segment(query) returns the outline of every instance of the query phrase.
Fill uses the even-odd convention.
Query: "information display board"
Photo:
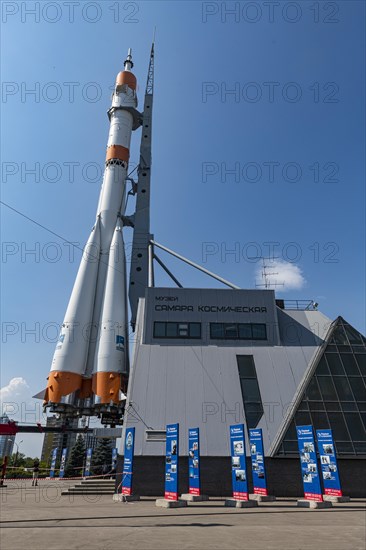
[[[166,446],[165,469],[165,499],[170,500],[178,500],[178,476],[179,454],[179,424],[171,424],[166,426]]]
[[[317,438],[317,442],[323,479],[324,491],[325,495],[336,496],[342,496],[342,492],[340,482],[334,442],[331,429],[316,430]]]
[[[125,435],[124,456],[124,460],[122,476],[122,495],[131,495],[132,493],[133,464],[134,456],[135,432],[135,428],[127,428]]]
[[[53,478],[55,473],[56,462],[57,456],[58,447],[55,447],[57,448],[53,449],[51,462],[50,471],[50,478]]]
[[[318,470],[313,429],[311,425],[296,427],[297,432],[298,444],[301,466],[304,494],[305,499],[322,502],[323,500],[319,475]]]
[[[93,450],[92,448],[88,448],[86,454],[86,461],[85,465],[84,474],[85,477],[90,476],[90,474],[92,455]]]
[[[60,468],[59,473],[59,477],[63,479],[64,475],[66,463],[67,452],[67,448],[63,448],[61,458]]]
[[[190,428],[188,433],[189,449],[189,461],[188,459],[189,467],[189,494],[196,495],[201,495],[200,484],[200,456],[199,433],[199,428]]]
[[[262,429],[250,429],[249,432],[250,446],[251,460],[252,466],[253,488],[254,495],[255,494],[267,496],[268,494],[266,479],[266,475],[264,457],[263,438]]]
[[[231,463],[232,471],[233,498],[236,500],[248,500],[248,487],[246,467],[245,441],[244,428],[244,424],[239,424],[230,426]]]
[[[118,449],[117,448],[113,448],[112,451],[112,461],[111,470],[113,474],[115,474],[117,469],[118,451]]]

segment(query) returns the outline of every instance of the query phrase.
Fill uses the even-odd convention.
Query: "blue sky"
[[[279,297],[317,300],[322,311],[332,319],[340,315],[365,333],[364,300],[364,240],[365,218],[364,183],[364,131],[365,59],[364,2],[276,2],[271,13],[265,2],[238,2],[239,12],[228,14],[235,2],[77,2],[72,16],[65,2],[41,2],[36,16],[28,12],[36,2],[2,2],[2,201],[81,248],[94,222],[108,132],[107,110],[115,76],[122,66],[128,47],[132,47],[142,109],[151,39],[156,25],[155,99],[153,125],[152,230],[157,240],[244,288],[254,288],[259,263],[251,257],[270,255],[269,243],[275,243],[277,281],[287,283],[278,289]],[[55,326],[62,321],[77,270],[81,251],[2,205],[2,317],[3,339],[1,386],[6,387],[15,376],[26,380],[7,394],[22,400],[44,387],[54,350]],[[193,270],[166,258],[167,262],[186,287],[216,286],[215,282]],[[137,163],[140,134],[133,135],[131,162]],[[157,271],[157,284],[170,284],[162,273]],[[70,177],[70,163],[74,163],[74,178]],[[132,239],[127,229],[125,236],[127,243]],[[26,171],[36,167],[36,176]]]

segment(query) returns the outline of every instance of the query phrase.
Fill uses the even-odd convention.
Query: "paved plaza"
[[[71,485],[70,481],[40,481],[39,487],[33,488],[30,481],[7,481],[7,488],[1,488],[1,535],[0,542],[2,550],[33,550],[96,549],[100,550],[118,548],[139,550],[210,549],[299,549],[319,548],[326,550],[365,550],[365,499],[353,499],[350,503],[334,505],[332,509],[312,510],[297,508],[295,499],[280,499],[273,503],[262,503],[256,508],[242,509],[224,508],[224,499],[216,498],[204,503],[189,503],[187,508],[177,509],[165,509],[156,507],[153,497],[144,498],[139,502],[124,503],[112,501],[112,495],[61,495],[61,490]]]

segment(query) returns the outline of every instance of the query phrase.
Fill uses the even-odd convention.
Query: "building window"
[[[154,322],[154,338],[163,338],[186,339],[201,339],[201,323],[172,322]]]
[[[338,455],[366,455],[366,347],[364,337],[344,321],[340,319],[311,380],[306,389],[302,400],[280,447],[278,454],[298,454],[295,445],[297,440],[295,426],[312,424],[315,429],[332,428],[336,448]]]
[[[263,407],[258,382],[253,356],[251,355],[237,355],[237,362],[243,401],[247,427],[250,428],[255,428],[258,424],[263,414]]]
[[[266,325],[257,323],[210,323],[210,339],[236,340],[267,340]]]

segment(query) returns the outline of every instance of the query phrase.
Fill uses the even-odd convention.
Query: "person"
[[[32,486],[37,486],[38,484],[39,466],[39,461],[37,458],[34,460],[33,467],[33,477]]]

